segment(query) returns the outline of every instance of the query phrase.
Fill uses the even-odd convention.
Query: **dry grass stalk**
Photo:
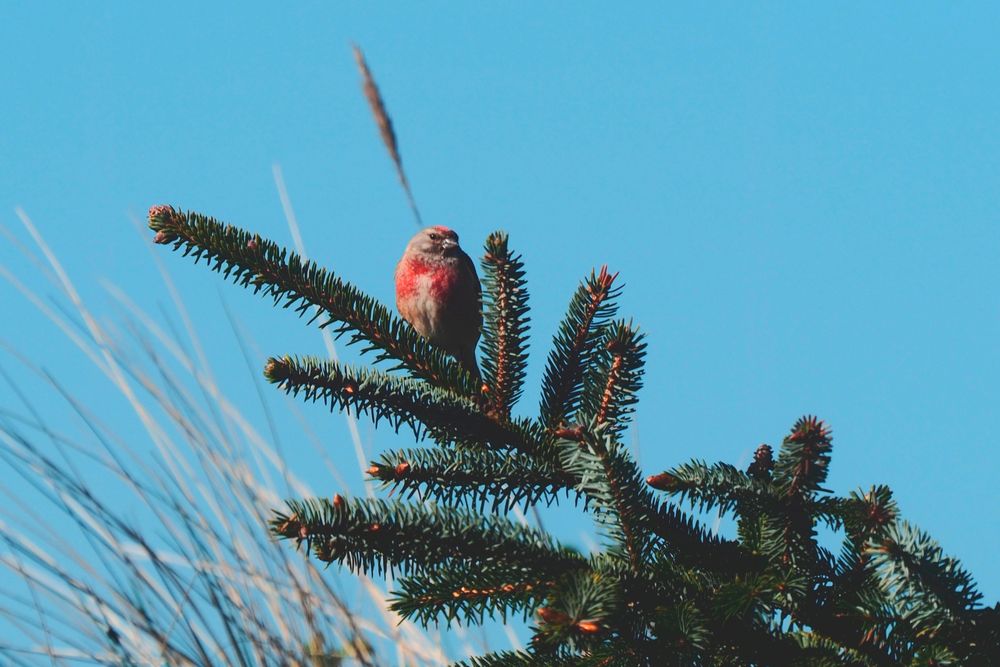
[[[383,99],[362,52],[357,45],[352,45],[353,53],[363,81],[363,90],[377,124],[381,138],[396,168],[397,174],[419,226],[423,226],[422,220],[410,187],[403,165],[394,128]]]
[[[115,288],[110,290],[126,312],[123,330],[94,316],[32,222],[20,211],[22,221],[36,243],[40,257],[23,247],[69,305],[54,307],[0,265],[0,274],[76,345],[131,409],[158,456],[149,458],[135,438],[100,420],[81,399],[64,390],[58,378],[9,348],[28,376],[38,377],[74,411],[88,437],[63,433],[69,421],[50,422],[48,399],[19,390],[23,383],[0,369],[0,380],[10,385],[22,407],[0,406],[0,470],[4,479],[25,481],[37,493],[30,497],[4,484],[0,491],[0,574],[17,578],[23,585],[0,589],[0,621],[17,634],[0,636],[0,663],[15,665],[77,661],[94,664],[347,665],[369,666],[387,664],[393,651],[399,666],[441,665],[449,662],[441,647],[410,623],[385,613],[386,591],[364,580],[362,597],[349,605],[310,560],[271,540],[263,526],[282,495],[316,495],[284,465],[276,431],[267,436],[258,432],[217,383],[192,326],[187,341],[175,331],[166,331]],[[182,302],[174,302],[182,320],[189,321]],[[165,292],[174,292],[170,279],[164,274]]]

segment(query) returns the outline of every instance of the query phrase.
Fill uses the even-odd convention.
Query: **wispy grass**
[[[246,382],[245,376],[217,382],[192,321],[164,271],[164,290],[175,299],[171,317],[155,317],[139,308],[120,287],[106,286],[123,314],[108,323],[93,314],[27,214],[18,213],[35,246],[18,248],[60,294],[53,304],[0,264],[0,275],[51,322],[103,377],[109,394],[74,395],[51,373],[9,346],[0,375],[17,404],[0,406],[0,466],[4,501],[0,507],[0,563],[21,585],[0,589],[0,648],[1,663],[13,664],[330,665],[434,665],[448,663],[441,644],[385,610],[386,591],[367,579],[348,593],[337,590],[342,579],[270,539],[265,527],[271,508],[280,506],[282,496],[316,496],[285,464],[280,436],[262,394],[258,405],[239,405],[228,397],[224,387]],[[104,423],[95,408],[115,398],[124,400],[141,425],[142,446],[117,423]],[[249,352],[251,345],[230,315],[232,337],[245,353],[248,377],[260,382]],[[42,395],[24,391],[29,375],[47,388]],[[318,447],[315,455],[334,476],[342,474]],[[349,424],[360,462],[364,454],[355,424]],[[249,409],[262,419],[246,417]]]

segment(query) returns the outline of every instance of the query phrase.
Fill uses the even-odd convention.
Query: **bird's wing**
[[[477,297],[481,299],[481,285],[476,267],[474,262],[468,254],[463,251],[461,260],[464,270],[468,272],[473,280]]]

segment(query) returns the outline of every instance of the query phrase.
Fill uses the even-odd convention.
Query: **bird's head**
[[[447,227],[438,225],[426,228],[417,233],[410,241],[407,252],[415,252],[426,256],[439,257],[452,257],[458,255],[461,251],[457,233]]]

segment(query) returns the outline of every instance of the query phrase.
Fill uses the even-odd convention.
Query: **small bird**
[[[452,356],[474,377],[480,377],[475,351],[482,327],[481,286],[473,260],[459,247],[458,236],[453,230],[443,226],[433,226],[421,230],[409,242],[395,270],[396,305],[400,314],[420,335]]]

